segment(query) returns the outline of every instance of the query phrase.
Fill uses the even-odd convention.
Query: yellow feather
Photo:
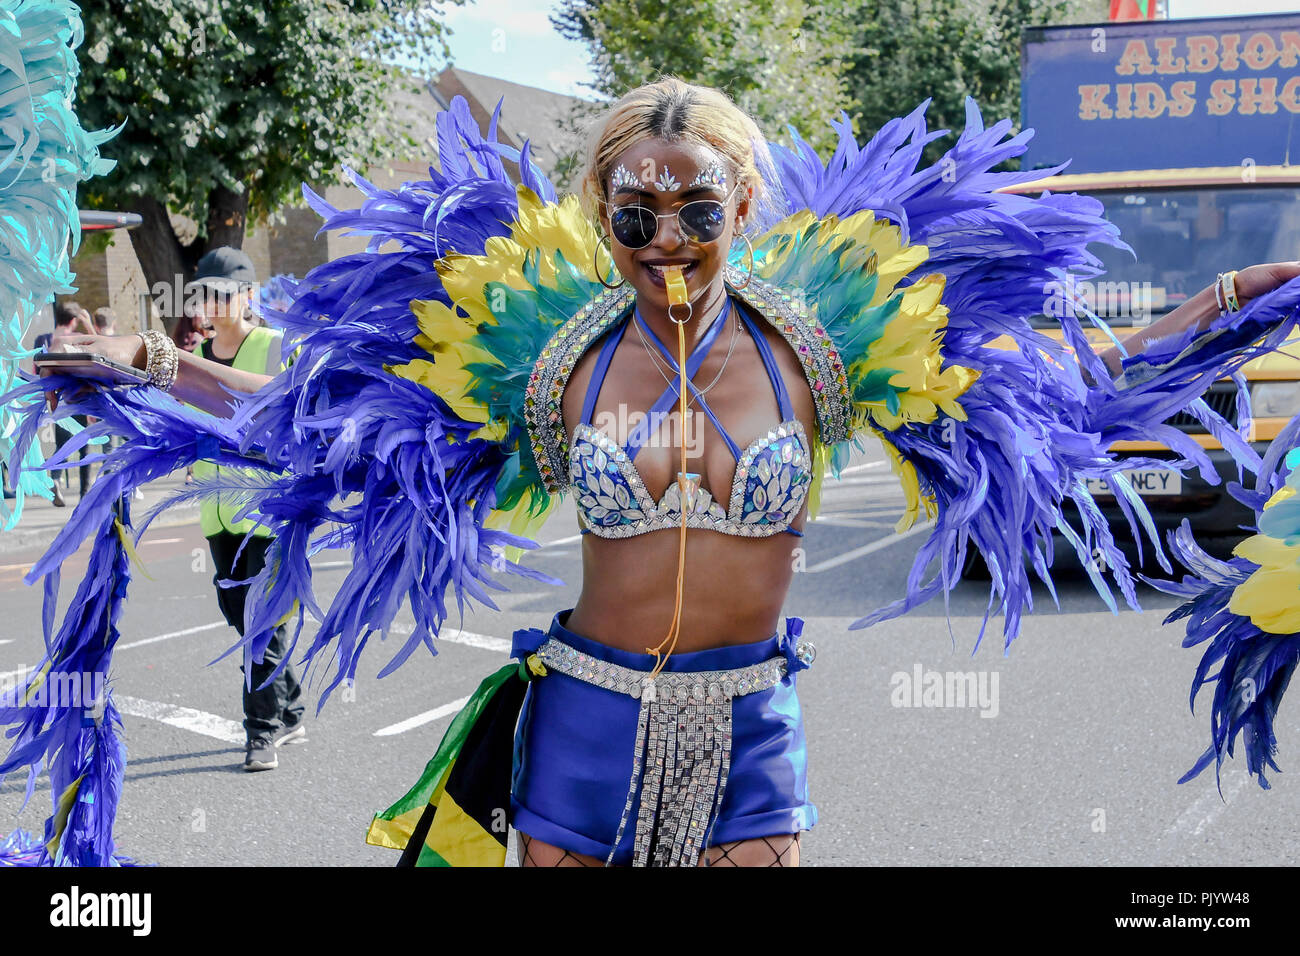
[[[1294,599],[1300,589],[1300,544],[1289,544],[1284,540],[1265,534],[1256,534],[1239,543],[1232,553],[1261,566],[1249,578],[1234,590],[1228,605],[1229,611],[1249,618],[1253,624],[1268,633],[1288,634],[1300,631],[1300,602]],[[1277,491],[1265,505],[1265,510],[1294,496],[1297,489],[1287,485]]]

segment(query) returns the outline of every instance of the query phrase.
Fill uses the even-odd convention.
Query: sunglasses
[[[610,207],[610,231],[614,239],[627,249],[636,250],[650,245],[656,239],[660,219],[676,217],[680,233],[694,243],[707,243],[717,240],[724,233],[727,221],[726,206],[739,184],[736,184],[723,201],[712,199],[690,201],[671,213],[656,214],[648,208],[635,204]]]

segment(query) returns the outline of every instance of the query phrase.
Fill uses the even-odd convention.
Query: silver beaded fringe
[[[545,666],[592,684],[641,700],[629,792],[606,865],[610,864],[625,831],[638,790],[641,796],[635,831],[633,866],[695,866],[720,810],[730,768],[734,698],[773,687],[783,680],[789,667],[784,656],[734,670],[695,672],[662,672],[652,681],[646,673],[591,657],[551,637],[537,651]],[[807,660],[813,652],[811,644],[800,642],[796,651]]]

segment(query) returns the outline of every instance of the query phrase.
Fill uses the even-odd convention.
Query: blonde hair
[[[746,230],[760,218],[756,213],[779,202],[773,191],[772,160],[764,137],[754,120],[738,107],[726,93],[715,88],[688,84],[674,76],[662,76],[658,81],[631,90],[594,121],[587,136],[587,164],[581,182],[581,198],[588,213],[596,217],[599,205],[607,200],[607,186],[615,159],[635,143],[648,139],[702,144],[717,153],[726,163],[731,181],[752,186],[751,213],[746,220]]]

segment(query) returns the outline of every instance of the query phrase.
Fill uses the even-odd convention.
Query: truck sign
[[[1067,173],[1178,168],[1237,167],[1250,177],[1258,168],[1288,166],[1300,145],[1300,24],[1296,15],[1259,16],[1026,28],[1023,35],[1021,126],[1037,130],[1022,164],[1028,170],[1072,160]]]

